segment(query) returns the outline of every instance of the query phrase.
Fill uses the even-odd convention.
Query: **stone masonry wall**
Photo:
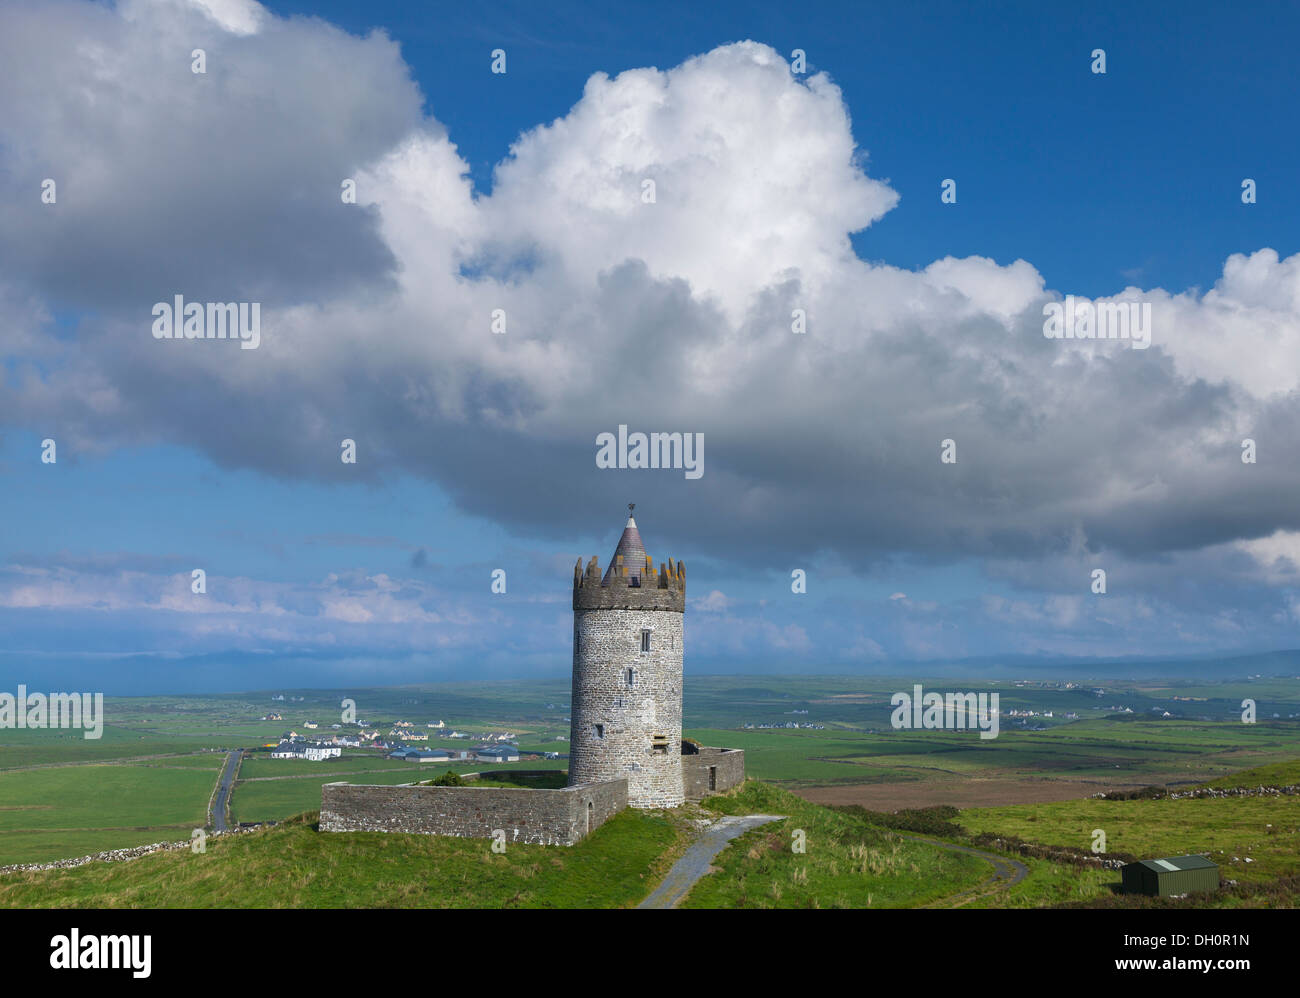
[[[682,755],[682,764],[685,795],[688,800],[697,801],[712,793],[725,791],[742,783],[745,778],[743,750],[712,747],[700,747],[698,754]],[[709,788],[709,767],[716,767],[716,784],[713,790]]]
[[[627,779],[629,806],[643,808],[679,807],[684,801],[681,760],[683,614],[670,609],[574,609],[574,654],[569,771],[571,782],[582,783]],[[640,652],[642,628],[651,630],[651,652]],[[629,685],[626,669],[636,670]]]
[[[320,831],[366,831],[401,832],[491,839],[496,829],[505,830],[507,843],[571,846],[628,805],[627,781],[617,780],[555,789],[356,785],[337,783],[323,785],[320,818]]]

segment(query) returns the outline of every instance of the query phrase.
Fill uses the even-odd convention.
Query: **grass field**
[[[708,799],[703,806],[719,814],[788,814],[786,820],[756,829],[738,839],[714,861],[720,872],[703,879],[686,898],[681,908],[850,908],[919,906],[971,887],[987,875],[988,868],[980,859],[909,840],[855,817],[814,805],[771,785],[749,780],[737,793]],[[795,832],[803,831],[805,852],[794,851]]]
[[[1300,759],[1293,759],[1288,761],[1261,766],[1231,774],[1208,782],[1208,786],[1216,788],[1250,788],[1264,785],[1273,786],[1300,785]]]
[[[721,869],[708,877],[687,897],[687,906],[811,907],[910,906],[977,884],[988,872],[978,860],[941,851],[803,801],[780,789],[750,782],[742,792],[710,800],[711,813],[692,807],[666,812],[622,811],[574,848],[510,845],[504,854],[493,854],[489,841],[384,833],[320,833],[314,829],[312,813],[271,828],[210,840],[205,855],[182,851],[154,854],[134,861],[0,876],[0,905],[15,907],[455,907],[625,907],[634,905],[649,893],[688,843],[695,815],[779,810],[791,816],[770,831],[751,832],[720,857]],[[807,832],[808,852],[797,856],[790,850],[792,828]]]
[[[359,777],[318,776],[278,780],[261,780],[249,783],[239,783],[231,799],[231,818],[233,822],[262,822],[283,820],[287,817],[320,808],[322,784],[342,779],[353,783],[377,785],[392,785],[415,782],[429,777],[426,773],[412,772],[409,764],[407,770],[387,773],[372,773]]]
[[[0,906],[258,907],[624,907],[634,905],[653,888],[693,835],[693,819],[701,815],[777,813],[788,817],[743,835],[714,859],[714,869],[685,897],[682,907],[1037,907],[1070,904],[1142,906],[1147,900],[1115,897],[1119,873],[1020,855],[1029,873],[1020,883],[1001,889],[990,881],[992,867],[983,858],[942,849],[941,840],[965,842],[967,833],[987,831],[1081,851],[1078,830],[1099,821],[1130,850],[1146,855],[1233,850],[1255,862],[1224,867],[1224,877],[1268,887],[1297,872],[1297,797],[1111,801],[1085,800],[1027,808],[977,809],[956,814],[956,834],[901,832],[885,825],[913,819],[814,805],[779,787],[750,780],[739,790],[670,812],[624,811],[573,848],[510,845],[504,855],[492,854],[488,841],[397,834],[316,832],[312,813],[260,831],[210,840],[207,854],[162,853],[123,863],[96,863],[68,870],[0,875]],[[1203,906],[1294,906],[1294,888],[1244,899],[1226,889]],[[1250,784],[1275,767],[1242,775]],[[977,840],[980,849],[1008,856],[1004,850]],[[1293,776],[1300,762],[1277,772]],[[254,786],[300,783],[287,779]],[[805,851],[794,849],[800,832]]]
[[[298,759],[272,759],[265,755],[250,756],[243,761],[240,772],[240,780],[291,776],[311,776],[334,771],[345,772],[383,772],[414,768],[415,764],[400,760],[389,759],[381,752],[361,753],[354,751],[346,751],[341,757],[318,761],[310,761]]]
[[[973,908],[1035,908],[1112,896],[1112,887],[1119,882],[1119,874],[1114,871],[1090,869],[1047,861],[1022,858],[1030,873],[1023,881],[995,894],[973,899],[963,906]]]
[[[192,829],[205,825],[207,804],[216,778],[216,769],[95,764],[0,772],[0,864],[37,862],[149,842],[188,838]]]
[[[843,730],[747,730],[689,729],[686,734],[704,743],[745,749],[747,771],[758,779],[793,784],[921,782],[989,777],[1044,777],[1115,784],[1198,782],[1251,766],[1293,758],[1300,753],[1300,724],[1284,722],[1247,725],[1224,722],[1097,720],[1057,726],[1042,732],[1007,730],[994,739],[981,741],[974,733],[947,731],[854,732]]]
[[[351,908],[366,907],[439,908],[491,907],[514,908],[614,908],[635,905],[664,873],[684,832],[679,822],[662,814],[626,811],[609,820],[575,848],[511,844],[503,855],[490,852],[489,841],[382,833],[318,834],[306,820],[210,841],[205,855],[182,851],[153,855],[127,863],[97,864],[36,874],[9,874],[0,879],[0,905],[24,907]]]
[[[1107,850],[1149,858],[1203,853],[1220,865],[1223,877],[1258,881],[1300,873],[1300,797],[1269,798],[1109,801],[1091,800],[963,811],[959,820],[968,831],[1011,835],[1043,844],[1088,850],[1096,828],[1105,832]]]
[[[427,781],[450,771],[461,773],[485,771],[483,764],[414,764],[398,760],[380,760],[390,764],[385,768],[368,769],[369,763],[355,764],[343,757],[320,763],[301,762],[296,760],[267,760],[268,764],[282,762],[296,768],[282,774],[284,778],[261,778],[250,781],[244,779],[249,762],[245,762],[231,802],[231,818],[237,822],[275,821],[321,807],[321,786],[327,783],[341,781],[356,784],[390,785]],[[516,768],[533,770],[548,769],[562,772],[564,764],[548,761],[517,764]],[[488,771],[508,775],[510,766]]]
[[[177,756],[183,753],[195,753],[214,743],[210,737],[181,741],[171,738],[159,739],[141,735],[112,739],[106,731],[103,741],[85,740],[50,732],[22,732],[6,731],[0,745],[0,772],[36,766],[62,765],[132,759],[151,760],[160,756]],[[219,753],[209,753],[219,758]]]
[[[1265,782],[1300,782],[1289,767],[1300,754],[1300,678],[1207,678],[1196,680],[919,680],[928,688],[998,691],[1002,709],[1033,710],[1033,719],[1005,719],[999,738],[983,741],[970,732],[893,730],[889,724],[891,691],[910,688],[916,677],[687,677],[685,693],[687,735],[708,744],[744,748],[748,774],[821,803],[856,804],[881,812],[948,802],[962,809],[971,832],[992,829],[1049,844],[1076,844],[1095,827],[1106,828],[1112,850],[1134,851],[1178,844],[1178,823],[1187,822],[1195,842],[1240,858],[1247,880],[1290,869],[1274,848],[1296,822],[1289,804],[1247,800],[1220,824],[1212,809],[1147,806],[1180,802],[1088,802],[1096,791],[1212,781],[1227,787],[1246,769]],[[356,700],[358,716],[382,731],[400,719],[422,727],[440,719],[477,739],[491,731],[512,731],[525,748],[567,750],[569,683],[559,679],[378,689],[274,691],[213,696],[108,698],[103,739],[90,741],[71,731],[0,730],[0,864],[54,859],[154,841],[186,838],[203,817],[227,749],[260,746],[313,719],[327,735],[344,697]],[[345,757],[318,763],[251,755],[243,761],[230,805],[234,821],[279,821],[319,808],[321,784],[334,781],[386,784],[422,781],[447,772],[485,769],[477,763],[421,766],[386,759],[379,750],[345,750]],[[1008,904],[1077,900],[1098,886],[1033,863],[1030,879],[1006,894]],[[510,781],[513,769],[564,769],[564,760],[513,764],[487,769],[491,782]],[[833,904],[840,893],[829,881],[782,896]],[[1240,724],[1240,702],[1247,696],[1259,702],[1259,724]],[[857,833],[826,816],[841,838]],[[1255,829],[1272,824],[1267,841],[1255,842]],[[260,721],[270,710],[284,714],[281,721]],[[930,872],[939,878],[952,853]],[[822,877],[816,859],[805,876]],[[872,891],[872,903],[895,903]],[[1151,710],[1173,714],[1157,721]]]
[[[1300,796],[1222,798],[1131,800],[1081,800],[1037,805],[972,809],[961,812],[958,822],[972,833],[986,832],[1085,851],[1090,849],[1095,829],[1105,831],[1107,851],[1148,858],[1201,853],[1219,864],[1222,878],[1259,882],[1300,874]],[[1300,784],[1300,760],[1242,772],[1233,777],[1213,781],[1208,785],[1219,787]]]
[[[217,773],[223,768],[227,756],[223,753],[210,753],[206,752],[201,754],[144,759],[126,759],[114,764],[133,767],[175,769],[198,769]]]

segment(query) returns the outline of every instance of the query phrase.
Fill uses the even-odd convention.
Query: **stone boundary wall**
[[[319,828],[322,832],[359,831],[397,832],[491,839],[498,828],[504,831],[507,843],[572,846],[627,806],[627,781],[623,779],[556,789],[473,787],[351,785],[342,782],[323,785]]]
[[[744,750],[701,746],[698,753],[681,755],[685,795],[687,800],[698,801],[711,794],[728,790],[744,782]],[[709,786],[709,767],[716,767],[716,786],[711,790]]]
[[[160,842],[105,851],[85,856],[51,861],[0,866],[0,874],[19,872],[33,872],[57,869],[68,869],[95,862],[112,862],[127,861],[160,852],[192,849],[193,839]],[[207,832],[205,837],[209,840],[250,832],[256,829],[250,827]]]

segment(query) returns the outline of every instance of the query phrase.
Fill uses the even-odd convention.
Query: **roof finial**
[[[628,504],[629,514],[631,515],[635,507],[635,503],[630,503]]]

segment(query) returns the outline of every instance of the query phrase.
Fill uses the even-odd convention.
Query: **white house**
[[[295,743],[283,740],[271,753],[271,758],[278,759],[305,759],[309,761],[318,761],[341,756],[341,747],[334,745]]]

